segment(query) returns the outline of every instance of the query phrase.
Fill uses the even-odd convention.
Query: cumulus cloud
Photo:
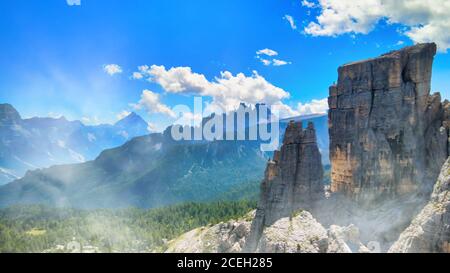
[[[275,66],[281,66],[289,64],[291,64],[291,62],[286,61],[274,58],[270,60],[269,61],[268,57],[278,56],[278,52],[271,49],[265,48],[267,49],[262,49],[257,51],[256,53],[256,57],[263,65],[268,66],[272,65]]]
[[[277,56],[278,54],[278,52],[268,48],[266,48],[264,49],[259,50],[255,53],[258,55],[264,55],[272,57],[273,56]]]
[[[308,0],[304,0],[301,2],[302,6],[304,6],[310,8],[316,8],[317,6],[314,2],[306,1]]]
[[[276,66],[282,66],[287,65],[292,63],[290,62],[289,62],[282,60],[277,59],[273,59],[273,65]]]
[[[221,109],[226,112],[233,111],[243,102],[253,105],[260,103],[265,103],[268,105],[282,105],[284,110],[283,115],[293,115],[296,113],[288,106],[284,105],[282,101],[289,98],[290,94],[286,91],[273,85],[255,71],[249,76],[242,73],[234,75],[226,70],[212,80],[208,80],[203,74],[196,73],[189,67],[174,67],[167,69],[163,66],[153,65],[142,70],[142,74],[150,81],[158,84],[168,93],[186,94],[210,97],[212,100],[208,107],[210,109]]]
[[[138,72],[133,72],[132,77],[133,79],[137,79],[138,80],[143,78],[144,77],[142,73]]]
[[[103,68],[104,71],[111,76],[116,75],[114,74],[119,74],[123,72],[121,67],[119,65],[115,64],[106,64],[108,65],[104,65]]]
[[[200,125],[203,119],[202,115],[198,113],[188,112],[182,112],[180,118],[177,119],[174,124],[176,124],[184,126],[186,125],[191,126],[196,126]]]
[[[136,104],[131,105],[137,110],[143,109],[145,110],[149,113],[158,113],[166,115],[175,118],[176,114],[166,105],[161,102],[159,94],[155,93],[150,90],[147,89],[142,92],[140,101]]]
[[[70,6],[80,6],[81,4],[81,0],[66,0],[66,3]]]
[[[268,66],[270,66],[272,63],[272,61],[266,59],[260,58],[259,59],[263,65]]]
[[[295,21],[293,17],[289,15],[286,15],[282,18],[284,19],[289,23],[290,27],[294,30],[298,29],[297,28]]]
[[[390,24],[399,24],[403,26],[399,31],[416,43],[429,42],[436,42],[441,52],[446,52],[450,47],[450,16],[447,15],[450,8],[450,0],[411,0],[407,1],[389,0],[367,0],[363,1],[345,0],[319,0],[317,6],[320,10],[320,14],[316,17],[316,21],[310,23],[304,28],[305,33],[314,36],[337,36],[345,33],[362,34],[366,34],[372,31],[376,26],[379,21],[384,20]],[[316,8],[316,6],[312,6],[305,3],[306,7]]]
[[[138,66],[138,71],[133,73],[132,75],[132,79],[138,79],[136,80],[142,79],[144,78],[147,73],[148,75],[148,70],[151,68],[147,65],[140,65],[142,66]]]
[[[117,120],[121,120],[130,115],[131,113],[131,112],[124,110],[122,111],[116,115]]]
[[[299,115],[320,114],[327,113],[328,109],[328,100],[329,99],[326,98],[319,100],[312,100],[311,102],[305,103],[299,103],[297,107],[297,111]]]

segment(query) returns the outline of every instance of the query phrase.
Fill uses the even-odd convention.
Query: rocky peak
[[[21,122],[21,117],[17,110],[11,105],[9,104],[0,104],[0,125],[3,126],[9,126],[15,124],[17,124]]]
[[[301,122],[296,122],[292,121],[288,124],[281,149],[274,152],[273,160],[269,160],[265,173],[265,177],[261,186],[261,194],[255,218],[253,222],[249,241],[247,243],[246,250],[251,252],[255,251],[258,242],[265,227],[269,226],[281,218],[290,216],[295,211],[301,208],[310,208],[315,200],[319,199],[323,194],[323,169],[321,163],[321,155],[317,146],[314,126],[311,122],[304,130]]]
[[[131,112],[131,113],[122,119],[116,122],[115,126],[122,127],[127,127],[131,125],[132,126],[136,124],[147,124],[139,115],[134,112]]]
[[[330,157],[332,168],[331,173],[332,191],[342,193],[355,199],[367,202],[381,196],[396,196],[410,194],[426,193],[430,191],[442,165],[447,157],[448,128],[443,127],[445,119],[445,111],[438,94],[430,95],[430,88],[433,58],[436,53],[436,45],[432,43],[413,46],[389,53],[376,58],[348,64],[339,68],[338,83],[330,87],[329,108]]]
[[[136,136],[145,135],[149,133],[149,126],[147,122],[140,116],[134,112],[131,112],[129,115],[118,121],[114,124],[114,127],[120,129],[124,131],[129,135]]]

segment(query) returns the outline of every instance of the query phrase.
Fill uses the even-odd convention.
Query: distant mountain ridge
[[[69,121],[63,117],[59,118],[44,118],[36,117],[23,120],[17,110],[11,104],[0,104],[0,185],[11,181],[24,175],[26,171],[55,165],[82,162],[94,159],[103,150],[121,145],[131,138],[144,135],[149,133],[147,129],[148,125],[141,117],[133,113],[113,125],[88,126],[79,121]]]
[[[51,205],[87,208],[103,207],[108,208],[133,206],[140,207],[155,207],[189,201],[208,201],[221,199],[227,193],[239,188],[258,189],[250,185],[258,184],[263,176],[266,163],[271,154],[260,152],[260,141],[232,141],[224,140],[209,141],[173,140],[171,133],[172,126],[162,132],[134,138],[119,147],[103,151],[95,160],[79,164],[64,165],[28,172],[26,176],[0,188],[0,207],[19,203],[24,204],[44,203]],[[326,116],[319,116],[305,121],[313,121],[322,135],[318,134],[319,142],[327,144],[327,121]],[[280,123],[280,132],[284,133],[289,119]],[[233,193],[234,198],[238,198],[240,193]],[[244,191],[241,195],[253,195]]]

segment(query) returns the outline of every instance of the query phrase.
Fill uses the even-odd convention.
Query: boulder
[[[325,253],[327,250],[328,241],[326,229],[311,216],[310,212],[302,211],[291,217],[282,218],[269,227],[265,228],[260,239],[256,252],[263,253]]]

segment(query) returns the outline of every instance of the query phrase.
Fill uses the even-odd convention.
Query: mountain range
[[[88,127],[79,121],[69,121],[65,118],[40,118],[36,117],[23,120],[17,110],[11,104],[0,104],[0,185],[22,177],[26,171],[62,164],[79,163],[93,159],[99,155],[103,150],[121,145],[131,138],[148,134],[148,125],[138,114],[132,113],[112,126],[107,124]]]
[[[86,208],[111,208],[132,206],[141,207],[155,207],[187,201],[209,201],[224,198],[238,198],[246,194],[257,195],[259,183],[263,176],[266,163],[271,154],[260,152],[260,141],[230,141],[226,140],[206,141],[176,141],[172,139],[170,126],[162,133],[155,133],[133,138],[121,146],[105,150],[94,160],[76,164],[59,165],[44,169],[28,171],[24,177],[4,186],[0,187],[0,207],[19,203],[24,204],[42,203],[51,205]],[[292,119],[299,120],[312,121],[316,124],[320,147],[326,153],[328,146],[327,115],[297,117]],[[84,128],[71,135],[72,143],[77,139],[81,147],[89,147],[88,129]],[[284,132],[290,118],[280,122],[280,132]],[[124,125],[129,118],[114,126]],[[328,157],[324,157],[324,165]],[[230,197],[231,192],[237,193]],[[136,115],[130,117],[135,119]]]

